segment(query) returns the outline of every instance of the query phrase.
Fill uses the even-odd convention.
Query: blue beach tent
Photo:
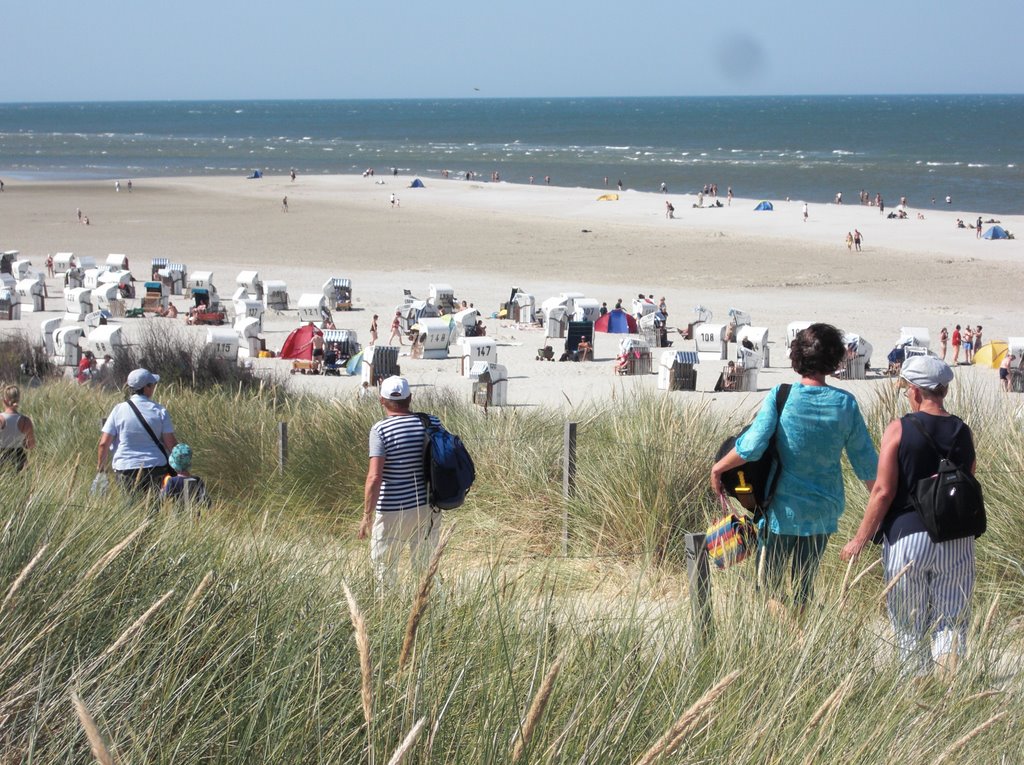
[[[772,203],[767,201],[762,201],[753,209],[756,211],[772,211],[773,207]]]
[[[424,186],[423,182],[418,178],[416,178],[410,183],[409,188],[423,188]]]
[[[637,322],[634,318],[621,309],[615,308],[599,318],[594,326],[596,332],[623,334],[634,334],[638,332]]]
[[[994,225],[987,230],[983,235],[983,238],[988,240],[997,239],[1008,239],[1009,237],[1005,229],[998,225]]]

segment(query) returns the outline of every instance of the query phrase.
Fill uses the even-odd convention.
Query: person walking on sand
[[[809,211],[808,208],[808,204],[805,202],[803,205],[803,219],[804,223],[806,223],[808,219],[808,215]]]
[[[82,212],[80,208],[76,208],[77,217],[80,224],[82,222],[82,218],[83,218]]]
[[[54,262],[52,254],[48,254],[45,264],[48,278],[54,278],[55,274],[54,267]]]
[[[287,196],[284,196],[282,200],[282,212],[287,213],[289,212],[288,204],[288,200]]]
[[[939,334],[940,352],[940,358],[945,362],[947,351],[947,346],[949,335],[948,331],[946,327],[942,327]]]
[[[386,416],[371,427],[369,435],[369,463],[364,488],[363,512],[357,535],[360,540],[370,539],[370,558],[375,577],[381,585],[392,586],[396,583],[399,559],[404,548],[409,547],[414,572],[423,571],[429,561],[438,542],[442,513],[429,504],[423,458],[426,429],[423,418],[427,418],[435,426],[442,427],[441,421],[434,415],[419,415],[411,409],[412,396],[408,381],[404,377],[392,376],[382,381],[378,395]]]
[[[375,347],[378,337],[378,322],[379,316],[374,313],[369,330],[370,334],[370,345]]]
[[[846,239],[846,243],[848,250],[852,250],[854,240],[852,232],[848,232]]]
[[[733,198],[733,190],[731,186],[729,186],[727,190],[727,205],[731,207],[731,202]]]
[[[674,207],[670,201],[666,200],[666,217],[669,219],[674,219]]]
[[[34,448],[36,443],[32,420],[18,411],[20,403],[20,389],[13,384],[3,389],[3,402],[4,410],[0,417],[0,472],[13,467],[14,472],[21,472],[27,464],[27,451]]]
[[[858,229],[854,229],[853,236],[854,244],[856,251],[861,252],[862,251],[861,246],[863,238],[861,233]]]
[[[955,366],[959,364],[959,358],[961,347],[962,338],[961,333],[961,328],[959,324],[956,324],[951,338],[951,342],[953,353],[952,364]]]
[[[120,181],[118,180],[116,181],[115,182],[115,192],[119,193],[120,191]]]
[[[391,332],[388,343],[390,344],[393,339],[398,338],[400,346],[404,346],[404,342],[402,341],[401,324],[401,312],[396,311],[391,324]]]
[[[127,189],[128,193],[131,193],[133,188],[133,183],[131,179],[128,179],[127,184]]]
[[[946,363],[934,357],[916,355],[903,364],[899,380],[906,389],[911,413],[890,423],[883,434],[880,451],[878,477],[871,491],[865,513],[856,533],[839,554],[844,561],[855,560],[877,533],[881,534],[884,579],[887,583],[887,608],[895,635],[897,652],[907,671],[921,678],[937,670],[948,677],[966,651],[971,602],[975,583],[975,538],[972,532],[945,541],[933,542],[921,515],[911,503],[912,493],[919,480],[935,475],[941,458],[947,456],[974,475],[977,464],[972,431],[961,419],[945,410],[944,402],[955,373]]]

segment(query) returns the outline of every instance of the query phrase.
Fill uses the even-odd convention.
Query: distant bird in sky
[[[473,88],[473,90],[479,92],[480,90],[480,88],[476,87]]]

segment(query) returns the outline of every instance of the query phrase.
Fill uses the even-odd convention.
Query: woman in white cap
[[[128,400],[114,407],[104,424],[98,446],[97,468],[98,476],[105,473],[109,456],[118,483],[128,492],[138,495],[151,491],[159,491],[162,478],[169,473],[168,455],[177,443],[171,419],[166,408],[151,400],[159,377],[145,368],[132,370],[127,379],[127,386],[131,394]]]
[[[947,363],[933,356],[915,356],[904,363],[899,376],[906,387],[911,413],[890,423],[882,437],[878,474],[859,530],[841,552],[843,560],[855,559],[871,539],[882,542],[882,559],[887,583],[903,572],[888,594],[888,608],[901,658],[915,671],[928,674],[937,663],[944,671],[951,670],[964,650],[975,576],[974,535],[938,542],[933,541],[919,512],[910,504],[911,493],[919,480],[935,475],[941,456],[975,473],[975,451],[971,430],[962,420],[944,409],[944,399],[955,374]]]

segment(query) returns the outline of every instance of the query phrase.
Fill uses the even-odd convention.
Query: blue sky
[[[358,98],[708,95],[1021,92],[1024,61],[1017,38],[1024,29],[1024,1],[1004,0],[969,4],[942,0],[915,2],[692,0],[617,2],[562,0],[489,3],[454,0],[435,2],[373,2],[345,0],[177,0],[173,2],[40,0],[9,3],[3,12],[3,62],[0,68],[0,101],[298,98]]]

